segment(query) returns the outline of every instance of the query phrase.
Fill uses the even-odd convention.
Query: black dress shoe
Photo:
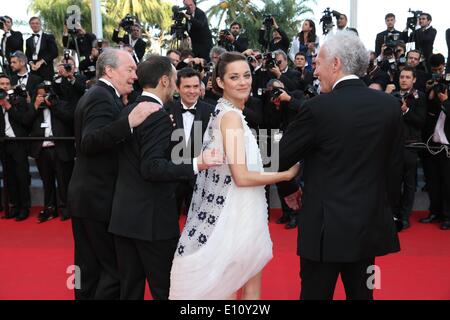
[[[29,216],[29,211],[25,209],[23,210],[21,210],[19,214],[16,216],[15,220],[18,221],[22,221],[26,220]]]
[[[441,230],[450,230],[450,220],[446,220],[448,221],[443,222],[440,227]]]
[[[296,217],[292,217],[289,222],[289,223],[286,224],[285,229],[293,229],[297,227],[297,221]]]
[[[276,222],[276,224],[284,224],[289,222],[290,220],[289,216],[285,215],[283,215],[283,216],[279,218]]]
[[[408,219],[403,219],[402,222],[402,230],[404,230],[410,228],[410,224]]]
[[[420,219],[419,222],[422,223],[428,223],[437,222],[441,221],[441,219],[438,215],[434,214],[430,214],[428,217]]]
[[[42,223],[53,219],[54,217],[55,219],[58,215],[56,211],[52,208],[47,208],[40,212],[40,213],[38,217],[38,223]]]
[[[7,219],[14,219],[17,215],[18,217],[19,211],[19,210],[15,208],[11,208],[9,211],[9,213],[4,215],[4,218]]]

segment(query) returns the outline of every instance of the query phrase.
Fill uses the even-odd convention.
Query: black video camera
[[[312,98],[318,96],[317,90],[316,89],[313,85],[309,84],[305,87],[304,91],[304,95],[308,98]]]
[[[394,50],[400,43],[400,34],[398,34],[388,33],[384,38],[384,43],[388,48],[392,48]]]
[[[187,7],[172,6],[172,12],[173,14],[172,19],[180,24],[182,20],[183,20],[185,16],[183,12],[184,11],[188,9]]]
[[[413,30],[411,31],[415,31],[417,24],[418,19],[423,13],[423,11],[418,11],[420,10],[414,11],[413,12],[410,8],[408,12],[408,13],[412,13],[413,15],[412,17],[408,17],[407,20],[407,28]]]
[[[127,33],[131,33],[131,29],[136,23],[136,17],[130,14],[127,14],[121,21],[119,24],[120,27],[124,29]]]
[[[270,96],[272,100],[274,100],[278,98],[283,92],[285,92],[286,91],[282,88],[278,87],[273,87],[271,91],[270,92]]]
[[[342,14],[334,10],[332,12],[329,7],[323,11],[324,14],[320,20],[319,24],[320,23],[322,23],[323,33],[325,35],[329,33],[332,29],[334,26],[333,20],[333,16],[338,19],[341,15]]]
[[[4,29],[4,25],[6,22],[6,18],[2,16],[0,16],[0,29]]]

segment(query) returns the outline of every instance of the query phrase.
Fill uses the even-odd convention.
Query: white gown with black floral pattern
[[[171,272],[170,300],[188,299],[201,300],[206,299],[227,299],[251,278],[263,269],[272,257],[272,243],[269,235],[267,205],[264,187],[237,187],[232,178],[228,164],[200,172],[197,177],[192,200],[185,226],[179,241]],[[220,120],[226,112],[236,112],[241,116],[245,135],[246,164],[249,170],[262,172],[263,168],[259,149],[255,139],[239,109],[234,108],[230,102],[220,99],[216,108],[211,117],[204,139],[203,150],[214,148],[223,151],[223,142],[220,130]]]

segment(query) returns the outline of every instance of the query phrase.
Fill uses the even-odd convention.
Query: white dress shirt
[[[345,76],[336,81],[337,82],[333,85],[332,90],[334,90],[337,85],[341,82],[348,80],[351,80],[358,79],[360,78],[355,75],[347,75],[349,76]]]
[[[183,122],[183,126],[185,135],[185,139],[186,147],[190,138],[192,127],[194,123],[195,116],[192,113],[188,112],[184,112],[183,114],[182,112]],[[191,107],[190,108],[188,107],[181,101],[182,108],[186,110],[191,109],[195,109],[197,102]]]
[[[45,137],[52,137],[53,135],[52,131],[51,114],[50,110],[47,108],[43,109],[44,121],[41,125],[42,128],[45,128]],[[52,141],[44,141],[42,145],[44,147],[51,147],[55,146],[54,142]]]
[[[441,110],[435,129],[432,140],[437,143],[448,145],[450,145],[445,133],[444,128],[445,123],[446,119],[446,115],[443,110],[442,112]]]
[[[4,116],[5,124],[5,136],[10,137],[16,137],[16,136],[11,126],[9,119],[9,115],[7,111],[3,108],[2,108]]]
[[[39,36],[37,39],[36,37],[32,35],[32,41],[34,42],[35,48],[35,52],[33,54],[33,60],[38,60],[38,55],[40,51],[41,42],[42,38],[43,32],[41,29],[37,34],[39,34]]]

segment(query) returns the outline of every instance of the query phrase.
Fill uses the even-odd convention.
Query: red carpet
[[[66,270],[73,262],[73,243],[70,220],[65,222],[53,220],[43,224],[36,224],[36,209],[31,218],[21,223],[8,220],[0,220],[0,299],[73,299],[73,292],[66,288],[67,275]],[[397,299],[433,299],[446,300],[450,299],[450,231],[440,231],[437,224],[425,225],[416,222],[427,213],[416,213],[411,220],[412,227],[400,234],[402,249],[401,253],[378,258],[377,263],[381,269],[381,289],[375,291],[375,298],[384,300]],[[293,300],[299,297],[299,259],[296,255],[297,230],[286,230],[281,226],[271,223],[270,227],[274,249],[274,258],[264,270],[262,298],[270,300],[286,299]],[[344,299],[345,295],[341,282],[339,281],[334,299]],[[271,220],[275,220],[280,215],[279,211],[274,211]]]

